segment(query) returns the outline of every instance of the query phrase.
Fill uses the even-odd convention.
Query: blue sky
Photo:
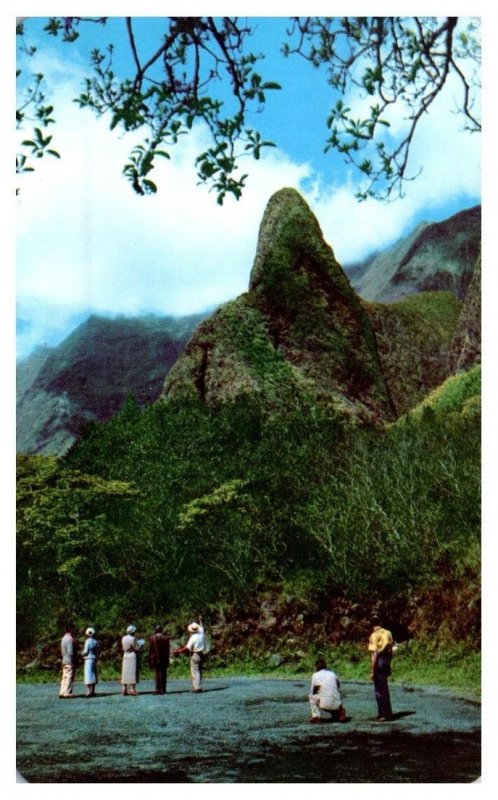
[[[254,115],[253,126],[279,147],[268,149],[260,161],[246,161],[244,168],[250,175],[241,201],[228,198],[221,209],[207,187],[197,185],[194,159],[208,142],[200,125],[170,151],[171,161],[160,161],[152,176],[160,189],[155,197],[137,197],[120,173],[129,151],[140,138],[108,131],[109,123],[79,109],[72,102],[88,69],[90,49],[119,39],[111,29],[124,30],[123,19],[115,19],[110,27],[87,26],[76,44],[67,44],[41,33],[42,22],[32,17],[25,22],[27,35],[39,48],[28,69],[45,73],[58,123],[49,130],[62,159],[43,159],[35,172],[17,180],[21,190],[16,203],[17,243],[17,354],[22,358],[38,345],[59,343],[88,313],[113,314],[161,313],[179,315],[202,311],[233,298],[247,289],[262,213],[272,193],[286,185],[297,188],[315,211],[325,236],[341,264],[351,263],[409,233],[420,220],[438,220],[480,202],[480,138],[463,132],[453,112],[455,89],[451,84],[426,118],[413,145],[412,168],[424,167],[421,176],[407,187],[405,198],[388,204],[373,200],[359,204],[355,198],[359,178],[336,153],[323,154],[326,135],[325,119],[333,100],[324,72],[315,70],[299,58],[285,59],[279,53],[288,19],[276,16],[249,20],[256,31],[252,50],[266,52],[258,70],[264,77],[282,83],[282,91],[268,93],[266,111]],[[140,20],[144,46],[155,41],[160,30],[157,19]],[[115,69],[124,67],[117,52]]]

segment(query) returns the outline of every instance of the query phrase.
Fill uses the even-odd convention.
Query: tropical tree
[[[282,49],[284,57],[301,56],[317,68],[326,68],[331,91],[331,109],[327,120],[328,136],[324,149],[339,152],[366,177],[367,183],[357,196],[390,198],[402,193],[405,182],[417,176],[409,170],[410,149],[419,124],[445,86],[454,79],[461,89],[457,107],[469,132],[479,131],[480,45],[478,20],[453,17],[292,17]],[[249,51],[253,27],[236,17],[178,17],[154,18],[159,39],[149,52],[138,41],[135,18],[125,17],[123,34],[129,51],[131,67],[127,75],[118,75],[113,65],[114,42],[104,52],[95,48],[91,55],[92,72],[76,102],[108,117],[112,128],[144,132],[142,141],[133,149],[123,171],[136,192],[143,195],[158,190],[150,175],[157,157],[170,158],[169,149],[200,120],[210,131],[212,145],[196,158],[199,179],[213,187],[221,204],[227,193],[240,198],[248,174],[237,173],[240,157],[250,154],[258,160],[264,148],[275,145],[247,124],[248,111],[264,109],[268,92],[281,88],[277,82],[264,79],[255,66],[265,56]],[[105,25],[108,18],[54,17],[47,21],[46,32],[71,44],[79,37],[83,23]],[[21,103],[21,123],[26,121],[26,101],[35,110],[35,120],[48,114],[38,76],[35,88]],[[51,150],[39,124],[37,134],[23,143],[37,158]],[[389,118],[393,109],[400,109],[406,121],[398,134],[391,133]],[[368,111],[359,115],[350,99],[355,90],[368,100]],[[230,86],[231,102],[221,98],[220,86]],[[18,156],[18,170],[29,169],[25,155]],[[17,32],[22,37],[24,29],[21,22]]]
[[[59,618],[86,614],[88,618],[111,616],[123,601],[123,586],[133,589],[140,581],[140,546],[145,546],[124,526],[129,501],[137,494],[130,482],[112,481],[66,469],[53,457],[35,456],[17,456],[17,600],[18,632],[20,644],[32,641],[43,628],[49,627]]]
[[[372,17],[316,18],[294,18],[294,30],[298,37],[296,46],[285,45],[285,53],[298,53],[317,67],[325,67],[330,86],[350,98],[354,89],[359,90],[370,99],[368,113],[359,118],[341,96],[331,109],[327,122],[329,133],[326,149],[335,149],[369,178],[368,188],[359,194],[360,198],[375,195],[379,185],[382,197],[388,198],[394,193],[402,194],[404,183],[415,176],[408,173],[410,148],[420,122],[452,76],[456,78],[460,96],[455,108],[463,118],[464,128],[473,133],[481,130],[479,111],[480,74],[480,41],[478,35],[478,22],[475,18],[462,25],[457,17]],[[406,122],[399,135],[390,139],[384,135],[390,124],[387,115],[393,107],[400,108]]]

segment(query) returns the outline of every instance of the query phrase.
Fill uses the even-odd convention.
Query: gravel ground
[[[59,701],[57,684],[19,685],[17,689],[17,766],[22,780],[32,783],[403,783],[464,783],[476,781],[480,775],[480,705],[433,689],[423,689],[391,684],[391,697],[396,719],[388,723],[375,722],[376,708],[372,684],[346,681],[342,686],[348,721],[343,724],[328,722],[313,726],[309,724],[308,680],[233,678],[205,679],[203,694],[191,694],[188,680],[169,681],[167,696],[155,696],[151,681],[140,682],[138,697],[122,697],[118,682],[100,682],[96,699],[84,699],[84,686],[76,684],[73,699]]]

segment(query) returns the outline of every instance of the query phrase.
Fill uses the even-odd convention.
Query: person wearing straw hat
[[[190,671],[192,682],[192,692],[199,693],[203,691],[202,686],[202,667],[205,650],[205,634],[201,616],[199,616],[199,622],[192,621],[187,627],[187,631],[190,636],[185,646],[179,648],[174,651],[174,655],[179,655],[187,652],[190,656]]]
[[[136,695],[136,685],[138,682],[138,655],[140,651],[140,644],[135,637],[136,625],[129,625],[121,641],[123,653],[121,682],[123,695]]]
[[[84,679],[87,689],[86,698],[96,697],[95,688],[98,681],[97,676],[97,655],[99,644],[94,637],[96,630],[92,627],[88,627],[85,632],[87,637],[82,653],[84,661]]]

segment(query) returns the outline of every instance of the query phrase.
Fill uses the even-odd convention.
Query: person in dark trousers
[[[376,700],[378,709],[377,721],[381,722],[391,720],[393,716],[392,712],[389,688],[388,683],[388,679],[391,674],[391,663],[393,648],[393,638],[391,632],[381,626],[380,618],[376,617],[371,619],[373,629],[369,638],[368,649],[370,653],[371,665],[371,679],[374,683]]]
[[[170,661],[170,638],[163,633],[161,625],[156,625],[154,634],[149,638],[148,661],[149,665],[155,672],[155,694],[165,694],[167,685],[167,672]]]

